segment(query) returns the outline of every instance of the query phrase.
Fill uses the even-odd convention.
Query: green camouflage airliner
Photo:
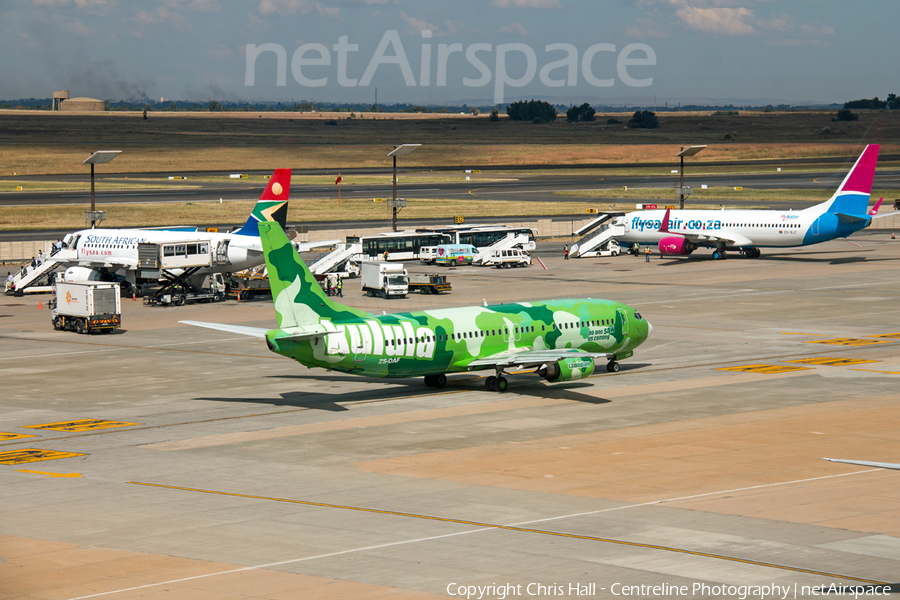
[[[378,315],[341,304],[327,297],[277,222],[258,223],[279,327],[273,330],[232,325],[187,321],[182,323],[264,338],[270,350],[307,366],[373,377],[400,377],[423,376],[428,387],[444,387],[447,373],[494,369],[495,374],[486,378],[486,388],[501,392],[507,389],[506,370],[531,370],[550,382],[569,381],[591,376],[597,363],[606,361],[606,371],[618,371],[618,361],[630,357],[652,332],[652,325],[630,306],[608,300],[572,299],[452,308]]]

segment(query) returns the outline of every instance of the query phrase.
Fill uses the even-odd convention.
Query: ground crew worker
[[[386,250],[385,249],[383,257],[384,261],[388,261],[389,259],[389,252]]]
[[[650,262],[651,250],[649,246],[647,246],[645,250],[646,254],[645,253],[646,258],[645,262]]]
[[[343,282],[342,277],[338,276],[336,285],[337,295],[337,296],[342,297],[342,292]]]
[[[569,248],[567,244],[564,248],[564,259],[567,260],[569,259]]]

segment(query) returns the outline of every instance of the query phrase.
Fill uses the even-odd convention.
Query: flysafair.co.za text
[[[461,74],[460,64],[470,74],[478,73],[478,77],[461,77],[462,86],[477,88],[494,84],[494,103],[503,103],[507,87],[518,88],[531,84],[536,77],[547,88],[576,87],[581,79],[593,87],[613,87],[617,80],[628,87],[646,87],[652,85],[653,77],[636,78],[629,68],[656,66],[656,52],[646,43],[632,43],[618,50],[614,43],[596,43],[581,51],[571,43],[552,43],[545,46],[539,60],[538,52],[525,43],[492,44],[485,42],[472,43],[465,47],[460,42],[434,44],[424,41],[419,50],[419,74],[416,78],[397,29],[387,30],[367,62],[361,77],[351,77],[351,64],[358,65],[359,44],[351,43],[349,36],[340,36],[336,44],[305,43],[297,47],[290,59],[290,71],[295,81],[303,87],[316,88],[328,85],[333,74],[338,85],[346,88],[370,86],[380,67],[399,69],[407,87],[428,87],[432,85],[432,71],[436,88],[448,86],[448,65],[454,65]],[[261,55],[272,54],[276,57],[276,86],[287,86],[288,54],[282,45],[274,43],[246,45],[245,87],[256,86],[256,64]],[[507,68],[508,59],[517,56],[525,61],[524,73],[512,75]],[[432,32],[424,29],[422,39],[430,41]]]

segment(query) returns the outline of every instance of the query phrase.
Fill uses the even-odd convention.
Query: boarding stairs
[[[53,253],[45,258],[43,262],[35,267],[27,265],[13,276],[13,282],[16,293],[36,293],[53,291],[53,282],[56,272],[60,269],[64,269],[76,260],[78,253],[74,250],[64,249],[58,250],[54,249]]]
[[[618,215],[609,213],[605,213],[575,232],[584,236],[570,247],[569,257],[583,257],[594,256],[600,248],[614,238],[625,234],[625,226],[614,222],[610,223],[606,222]]]
[[[331,272],[339,271],[349,259],[362,253],[362,243],[352,243],[350,244],[340,243],[336,245],[335,250],[323,256],[311,264],[309,268],[313,275],[317,276],[321,276]]]
[[[514,232],[509,232],[505,237],[490,245],[485,247],[479,248],[473,259],[473,264],[478,265],[482,264],[491,257],[491,252],[495,250],[501,250],[519,247],[529,242],[528,235],[518,234]]]

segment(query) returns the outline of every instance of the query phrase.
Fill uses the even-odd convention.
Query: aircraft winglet
[[[880,198],[876,204],[868,213],[871,217],[877,214],[880,207],[883,201],[883,197],[881,198]]]

